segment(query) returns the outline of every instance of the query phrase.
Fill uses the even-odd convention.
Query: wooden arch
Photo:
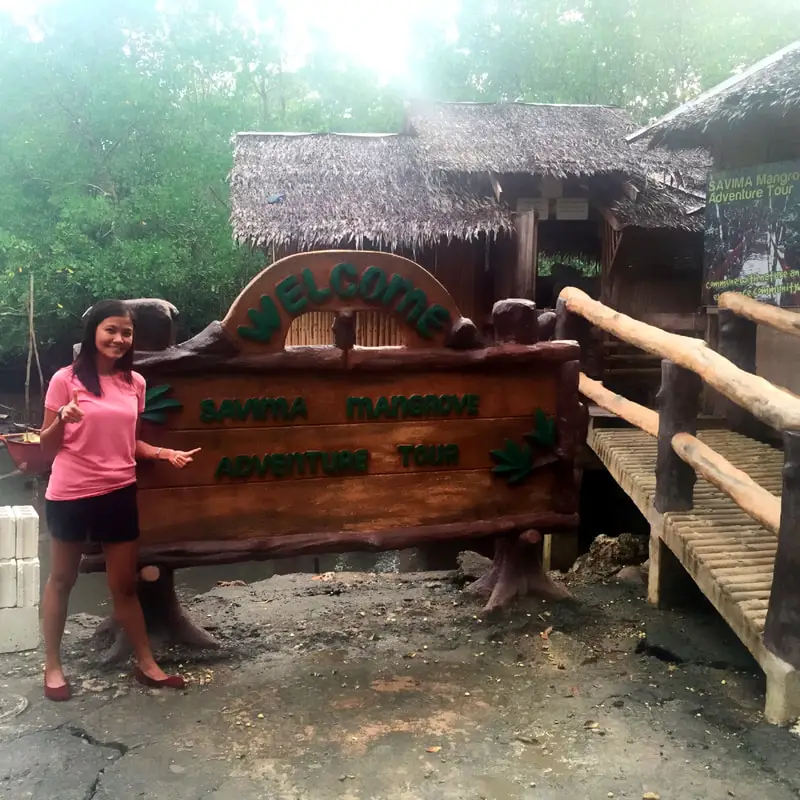
[[[277,352],[283,350],[290,325],[296,317],[311,311],[379,311],[392,315],[404,331],[406,346],[411,348],[442,346],[461,317],[458,307],[446,288],[430,273],[417,263],[395,254],[365,251],[331,250],[296,254],[277,261],[255,276],[234,301],[222,323],[225,333],[241,352]]]

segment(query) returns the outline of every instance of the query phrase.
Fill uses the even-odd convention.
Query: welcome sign
[[[271,554],[365,546],[376,548],[464,531],[470,536],[518,527],[563,528],[576,524],[574,453],[582,419],[578,393],[577,344],[567,342],[509,343],[454,342],[454,330],[470,330],[448,293],[432,275],[411,261],[383,253],[328,251],[291,256],[266,269],[246,287],[223,320],[183,345],[142,356],[137,364],[148,380],[147,440],[164,447],[203,448],[189,468],[177,472],[161,464],[140,465],[142,545],[151,549],[240,548]],[[333,346],[284,348],[291,320],[310,310],[333,310],[352,329]],[[396,317],[407,339],[404,347],[362,348],[352,344],[353,313],[379,310]]]

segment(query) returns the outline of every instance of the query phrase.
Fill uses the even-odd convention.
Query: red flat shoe
[[[158,680],[149,677],[137,666],[134,670],[134,677],[136,681],[142,685],[152,688],[170,688],[180,690],[184,689],[186,685],[184,678],[179,675],[170,675],[163,679]]]
[[[48,686],[45,679],[44,686],[44,696],[48,699],[55,702],[62,702],[70,700],[72,696],[71,688],[69,682],[57,687],[52,687]]]

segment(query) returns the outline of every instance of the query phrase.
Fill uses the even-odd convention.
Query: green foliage
[[[748,64],[800,36],[800,0],[708,0],[702,3],[655,3],[650,0],[583,0],[572,7],[556,0],[462,0],[455,40],[425,17],[415,35],[410,80],[382,86],[373,72],[355,60],[358,42],[333,42],[309,22],[310,52],[298,68],[287,70],[286,4],[276,0],[254,1],[259,25],[243,21],[238,0],[53,0],[38,9],[39,39],[0,13],[0,359],[16,358],[26,349],[26,304],[30,274],[35,278],[38,341],[43,352],[57,340],[75,341],[81,313],[100,297],[160,296],[179,307],[180,336],[190,335],[222,315],[242,287],[267,261],[267,255],[236,247],[230,234],[227,175],[232,165],[232,135],[239,130],[397,131],[403,120],[402,98],[616,103],[629,107],[643,121],[726,77],[737,66]]]
[[[552,269],[554,264],[565,264],[577,270],[586,277],[594,277],[599,275],[601,270],[601,266],[600,262],[571,254],[567,253],[546,253],[540,252],[538,258],[537,274],[544,276],[548,276],[552,274]]]

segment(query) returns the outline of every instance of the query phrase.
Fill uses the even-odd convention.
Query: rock
[[[646,538],[627,533],[612,538],[601,533],[592,543],[589,552],[578,559],[570,570],[573,573],[589,577],[610,578],[620,571],[622,567],[640,565],[648,558],[648,543]]]
[[[83,681],[82,684],[82,688],[84,691],[96,693],[101,693],[111,688],[110,684],[104,681],[90,678]]]
[[[624,582],[638,585],[645,583],[645,577],[642,568],[638,566],[625,566],[616,575],[617,580]]]
[[[457,580],[461,582],[469,582],[477,580],[485,574],[491,567],[491,560],[472,551],[463,551],[457,555],[458,568],[456,574]]]

